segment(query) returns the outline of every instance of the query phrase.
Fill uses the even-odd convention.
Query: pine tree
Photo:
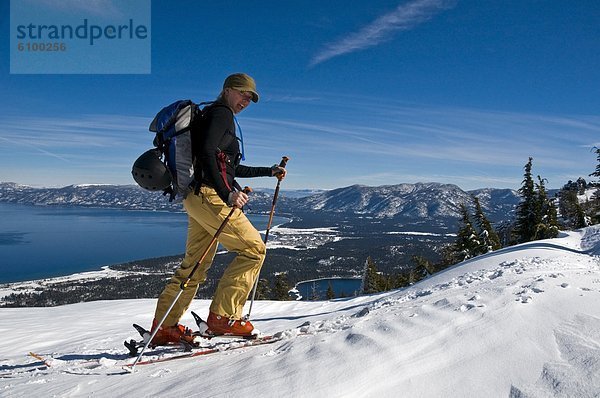
[[[583,228],[589,225],[588,220],[583,209],[577,202],[575,212],[575,217],[573,225],[573,228],[576,229]]]
[[[426,273],[427,276],[430,276],[434,274],[437,270],[434,264],[431,263],[428,259],[423,256],[417,255],[413,255],[412,258],[413,262],[414,262],[416,267],[420,267],[424,269]]]
[[[260,300],[264,300],[270,298],[271,294],[271,290],[269,285],[269,281],[265,278],[261,278],[258,283],[256,292],[256,296],[255,299]]]
[[[593,147],[594,151],[597,155],[597,159],[598,163],[594,172],[588,175],[591,176],[592,176],[600,178],[600,147]]]
[[[395,281],[393,275],[389,275],[385,277],[383,277],[384,285],[384,291],[388,291],[393,289]]]
[[[576,182],[577,190],[577,194],[580,195],[584,195],[586,190],[588,186],[586,180],[581,177],[579,177]]]
[[[538,176],[538,182],[536,188],[537,199],[535,207],[536,211],[536,222],[535,233],[532,240],[554,238],[558,236],[559,228],[558,229],[557,213],[556,208],[552,200],[548,198],[545,186],[545,180]]]
[[[413,255],[412,259],[415,265],[410,271],[408,280],[409,284],[413,284],[430,276],[434,273],[434,267],[425,257],[421,256]]]
[[[367,261],[363,290],[365,294],[369,294],[379,292],[385,290],[385,282],[383,277],[379,273],[375,264],[369,256],[366,261]]]
[[[332,286],[331,282],[328,283],[328,288],[326,293],[326,297],[328,300],[335,299],[335,293]]]
[[[592,197],[592,204],[590,213],[591,217],[593,223],[600,223],[600,182],[597,182],[597,188]],[[600,178],[600,147],[594,147],[594,151],[597,155],[597,159],[598,163],[594,172],[589,175],[591,176]]]
[[[402,272],[393,275],[389,278],[391,278],[391,288],[394,289],[402,288],[410,285],[410,272]]]
[[[570,181],[562,187],[558,194],[559,211],[565,227],[570,228],[581,228],[580,221],[580,214],[582,210],[578,200],[578,188],[577,183]]]
[[[289,294],[290,288],[289,282],[287,278],[287,273],[277,273],[275,279],[274,286],[272,290],[272,299],[280,301],[287,301],[291,299]]]
[[[451,250],[452,256],[454,260],[454,264],[466,260],[475,256],[478,254],[478,249],[481,245],[481,242],[476,231],[471,222],[469,212],[465,204],[460,205],[461,220],[462,224],[457,234],[457,238]]]
[[[501,248],[500,240],[498,235],[493,228],[490,222],[484,214],[479,199],[473,195],[473,199],[475,204],[475,216],[474,214],[475,223],[479,231],[479,239],[481,243],[478,250],[477,249],[478,254],[484,254]]]
[[[525,170],[524,177],[521,188],[518,191],[522,199],[517,208],[516,224],[513,231],[516,242],[521,243],[528,242],[534,239],[536,232],[536,227],[538,223],[537,211],[538,199],[535,190],[534,182],[531,171],[532,169],[532,157],[530,157],[528,162],[524,168]]]
[[[501,246],[504,247],[509,246],[513,240],[514,233],[513,232],[514,227],[514,223],[506,220],[505,221],[501,221],[496,224],[496,231],[500,239]]]
[[[445,269],[457,263],[454,252],[455,244],[447,244],[440,248],[440,255],[441,259],[438,268],[441,269]]]

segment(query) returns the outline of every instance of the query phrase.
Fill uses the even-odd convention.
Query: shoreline
[[[9,307],[14,301],[16,295],[22,299],[28,295],[40,297],[47,293],[54,295],[62,295],[60,299],[47,299],[42,306],[58,305],[65,304],[64,300],[75,301],[84,301],[74,295],[65,299],[64,292],[73,291],[83,291],[82,296],[87,296],[91,291],[102,299],[113,299],[128,293],[122,287],[116,292],[112,293],[108,291],[116,285],[139,288],[145,284],[149,284],[153,289],[158,285],[164,285],[164,280],[170,277],[174,270],[179,266],[184,254],[161,256],[101,266],[97,269],[72,273],[71,274],[26,280],[0,283],[0,307]],[[293,219],[289,218],[271,228],[272,238],[267,245],[273,256],[278,257],[284,252],[307,252],[331,242],[337,242],[343,239],[349,239],[341,236],[337,227],[306,228],[290,228]],[[214,267],[217,274],[217,269],[226,265],[231,255],[225,251],[221,251],[216,255]],[[156,292],[149,288],[144,290],[141,294],[152,297]],[[309,236],[310,242],[304,241]],[[110,283],[112,287],[106,287]]]
[[[183,252],[187,227],[187,219],[181,218],[184,212],[158,209],[136,209],[82,206],[44,205],[0,202],[6,214],[15,214],[0,230],[0,250],[5,256],[1,267],[0,286],[61,278],[78,278],[83,274],[102,273],[106,268],[119,269],[130,262],[154,261],[158,258],[178,256]],[[118,220],[129,220],[127,215],[131,215],[133,220],[141,225],[146,220],[146,215],[161,228],[181,219],[182,223],[177,225],[177,239],[169,238],[165,243],[159,242],[159,250],[152,245],[145,248],[135,241],[136,235],[117,234],[119,240],[106,241],[104,246],[108,251],[99,249],[99,245],[95,243],[94,236],[98,235],[102,240],[110,234],[110,227],[105,224],[114,217]],[[57,231],[62,238],[55,238],[43,230],[54,227],[54,220],[49,218],[55,215],[54,210],[60,211],[58,221],[74,219],[77,224],[74,237],[79,243],[91,248],[89,254],[70,243],[69,232],[71,227],[66,224],[60,225]],[[258,212],[247,214],[252,223],[264,232],[268,215]],[[81,219],[89,214],[100,216],[95,220],[105,221],[100,228],[85,226]],[[294,219],[288,214],[275,216],[273,229],[283,225],[289,225]],[[44,245],[53,240],[56,241],[54,248],[44,256]],[[31,216],[27,224],[22,224],[18,218],[22,214]],[[82,236],[81,230],[90,229],[94,231],[88,239]],[[17,212],[12,206],[32,209]],[[126,248],[130,238],[133,245],[130,251]],[[147,234],[153,239],[158,239],[155,232]],[[161,214],[168,215],[165,222]],[[111,245],[115,245],[116,250],[111,250]],[[137,216],[142,215],[139,222]],[[67,211],[64,217],[62,211]],[[172,233],[168,230],[163,233]]]
[[[125,277],[155,275],[162,274],[165,272],[151,272],[152,268],[155,268],[155,263],[162,263],[164,267],[174,263],[176,259],[178,264],[183,255],[174,255],[172,256],[164,256],[138,260],[123,263],[104,265],[95,270],[83,271],[65,275],[47,277],[21,281],[5,282],[0,282],[0,299],[12,294],[33,293],[38,292],[42,289],[51,288],[56,285],[72,283],[86,283],[106,279],[120,279]],[[138,268],[146,268],[149,270],[135,270]]]
[[[95,280],[103,278],[115,278],[134,275],[145,275],[150,272],[144,271],[137,272],[129,270],[130,267],[139,268],[147,268],[151,263],[154,267],[158,263],[171,264],[176,258],[179,262],[185,254],[177,254],[139,259],[128,261],[102,265],[93,269],[71,273],[64,275],[55,275],[16,281],[0,281],[0,298],[5,297],[8,293],[4,292],[13,288],[20,289],[28,285],[38,286],[37,287],[50,285],[67,282],[86,281]],[[310,233],[335,233],[335,227],[316,228],[306,229],[296,229],[288,227],[294,220],[291,216],[284,221],[271,227],[271,232],[275,235],[279,234],[288,236],[303,235]],[[298,247],[273,240],[268,242],[268,249],[306,250],[306,247]],[[258,231],[264,235],[267,229],[262,229]],[[218,255],[226,254],[226,251],[218,251]]]

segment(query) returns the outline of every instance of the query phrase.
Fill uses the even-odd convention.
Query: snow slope
[[[357,397],[596,397],[600,394],[600,226],[574,232],[557,239],[529,243],[501,250],[461,264],[409,288],[377,295],[323,302],[256,302],[252,320],[264,333],[290,329],[287,338],[274,344],[218,353],[213,355],[137,367],[135,374],[123,372],[120,365],[133,361],[124,355],[123,340],[137,337],[130,323],[150,324],[155,300],[106,301],[47,308],[0,309],[0,397],[58,396],[135,397],[226,397],[230,396]],[[209,301],[195,301],[191,307],[201,314],[207,314]],[[50,367],[26,355],[31,350],[47,358]],[[308,335],[297,335],[297,326],[307,323]],[[191,325],[192,317],[188,313],[182,321]],[[147,358],[157,354],[149,351]]]

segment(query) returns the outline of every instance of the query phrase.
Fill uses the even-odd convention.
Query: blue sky
[[[84,183],[131,184],[131,165],[137,156],[152,145],[147,127],[157,110],[176,99],[212,100],[219,92],[224,78],[231,73],[244,71],[255,78],[262,98],[238,116],[245,138],[247,165],[270,165],[289,155],[287,188],[336,188],[354,184],[375,185],[422,182],[453,183],[466,190],[485,187],[519,188],[528,156],[533,157],[533,171],[555,188],[594,171],[597,162],[591,147],[600,145],[600,4],[596,1],[518,0],[299,1],[217,2],[191,1],[152,1],[151,44],[151,74],[10,74],[9,39],[0,41],[0,180],[39,186],[60,186]],[[115,19],[127,13],[122,0],[62,1],[38,0],[40,11]],[[0,2],[2,37],[10,37],[9,1]],[[273,180],[246,181],[256,187],[270,187]]]

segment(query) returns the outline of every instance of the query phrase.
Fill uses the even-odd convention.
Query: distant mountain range
[[[278,211],[294,214],[338,214],[347,216],[366,217],[385,219],[455,219],[460,217],[458,209],[461,203],[472,203],[472,195],[478,197],[487,216],[494,222],[513,218],[516,206],[521,199],[515,190],[491,188],[465,192],[456,185],[436,183],[416,183],[373,187],[357,185],[327,191],[303,190],[281,190],[278,206]],[[0,183],[0,202],[16,203],[32,205],[48,205],[102,207],[143,210],[181,210],[181,204],[169,203],[168,199],[159,193],[146,191],[134,185],[73,185],[60,188],[35,188],[12,183]],[[266,212],[271,208],[273,189],[264,189],[253,192],[250,205],[253,212]]]
[[[309,211],[320,211],[344,213],[351,213],[378,218],[421,218],[425,219],[438,218],[459,218],[459,205],[472,203],[472,195],[477,196],[484,210],[488,212],[488,217],[497,220],[505,219],[514,213],[515,208],[520,200],[517,192],[509,189],[484,189],[467,192],[463,191],[457,185],[434,183],[417,183],[415,184],[404,184],[373,187],[356,185],[324,192],[304,198],[296,204],[298,210]]]

